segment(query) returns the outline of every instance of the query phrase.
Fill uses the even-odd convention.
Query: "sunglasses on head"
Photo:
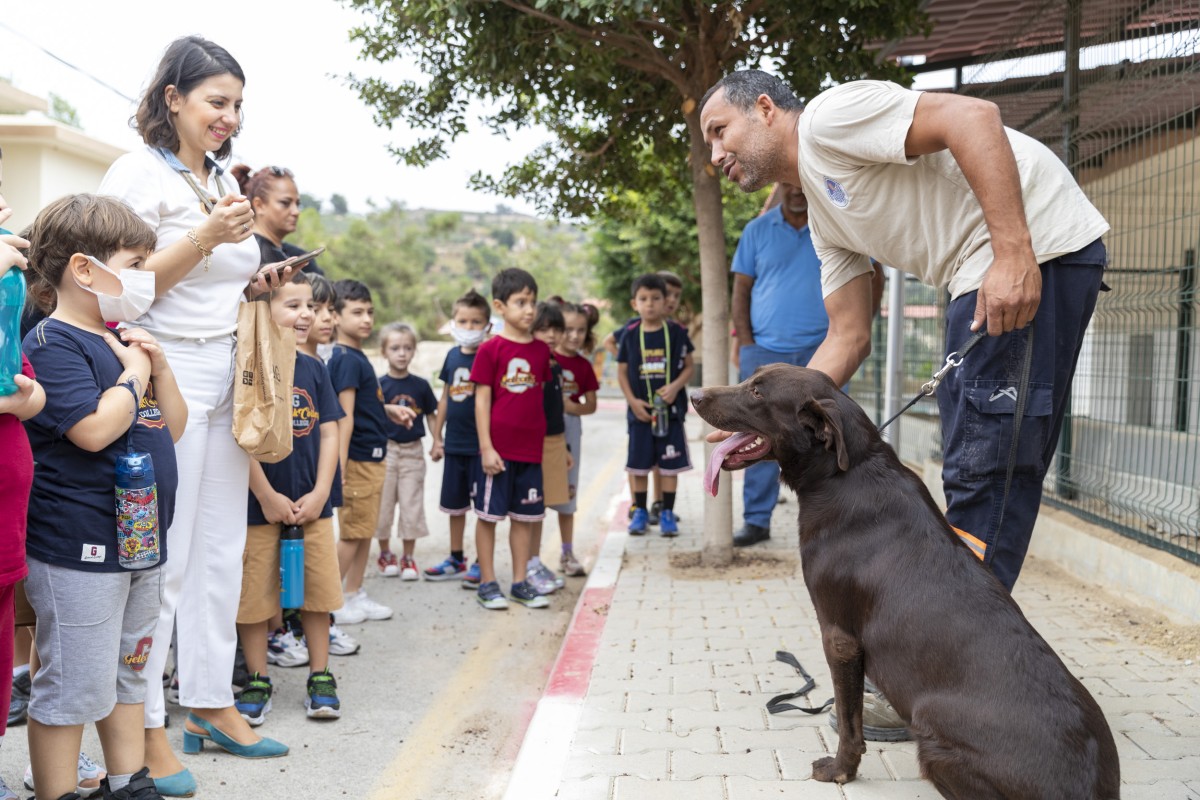
[[[294,177],[293,172],[289,169],[276,166],[269,166],[265,168],[275,177],[287,177],[291,178]]]

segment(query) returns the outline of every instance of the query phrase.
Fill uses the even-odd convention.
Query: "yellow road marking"
[[[468,719],[470,708],[456,700],[451,703],[433,706],[412,728],[391,762],[376,781],[369,800],[404,800],[425,796],[431,776],[453,775],[455,770],[449,766],[443,767],[441,761],[456,757],[454,750],[445,747]],[[457,699],[480,695],[496,681],[493,656],[513,641],[521,616],[509,613],[496,615],[495,624],[491,624],[441,691],[443,697]],[[576,517],[583,518],[591,511],[621,465],[625,453],[620,447],[608,460],[580,497]]]

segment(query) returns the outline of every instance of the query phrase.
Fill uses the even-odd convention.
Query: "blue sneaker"
[[[273,688],[269,677],[263,676],[256,672],[252,674],[246,687],[236,698],[235,707],[244,719],[253,727],[261,726],[265,721],[266,714],[271,710],[271,697]]]
[[[469,590],[476,590],[480,587],[481,579],[481,571],[477,561],[470,566],[462,580],[462,588]]]
[[[326,669],[322,671],[310,674],[307,680],[307,695],[305,701],[307,717],[311,719],[338,719],[341,715],[336,682],[330,671]]]
[[[467,566],[465,562],[450,556],[437,566],[430,567],[424,570],[424,579],[430,581],[445,581],[464,576],[467,571]]]
[[[667,509],[663,509],[660,513],[660,532],[663,537],[675,537],[679,534],[677,520],[673,510]]]
[[[549,606],[549,602],[547,598],[538,592],[528,581],[512,583],[510,594],[513,600],[529,608],[544,608]]]
[[[638,508],[634,510],[628,529],[628,532],[632,535],[643,535],[647,532],[648,524],[648,511],[643,508]]]
[[[477,592],[477,600],[482,607],[491,610],[502,610],[507,609],[508,605],[507,601],[499,587],[498,582],[493,581],[479,585]]]

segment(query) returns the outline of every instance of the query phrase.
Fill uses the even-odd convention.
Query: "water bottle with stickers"
[[[152,459],[150,453],[129,451],[117,458],[115,483],[118,556],[119,565],[124,569],[139,570],[156,566],[160,559],[160,539],[157,490]]]

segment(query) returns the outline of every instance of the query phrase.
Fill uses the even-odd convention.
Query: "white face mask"
[[[149,310],[155,299],[155,274],[150,270],[125,269],[118,273],[99,260],[89,255],[87,257],[95,266],[117,278],[121,282],[122,292],[118,297],[101,293],[75,280],[79,287],[95,295],[98,299],[101,316],[105,322],[131,322],[139,318]]]
[[[450,329],[450,333],[458,346],[471,348],[476,347],[481,344],[486,336],[488,329],[490,325],[480,330],[470,330],[457,327],[452,321]]]

